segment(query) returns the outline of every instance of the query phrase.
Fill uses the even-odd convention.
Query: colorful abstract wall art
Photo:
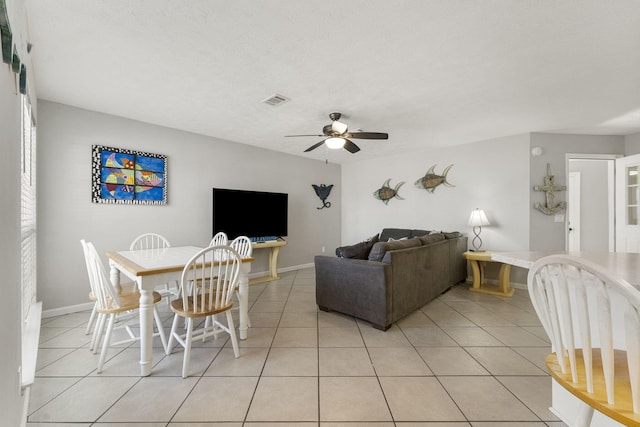
[[[97,203],[138,204],[165,205],[167,202],[167,188],[166,184],[167,172],[167,157],[163,155],[109,147],[92,145],[92,202]]]

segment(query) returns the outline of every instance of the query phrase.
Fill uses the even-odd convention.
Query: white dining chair
[[[86,250],[88,271],[93,294],[96,298],[97,323],[92,340],[93,353],[97,352],[99,339],[104,333],[104,338],[98,362],[97,372],[102,373],[104,364],[109,347],[124,344],[141,339],[135,335],[131,327],[126,321],[122,324],[130,338],[115,343],[111,341],[117,315],[128,312],[132,313],[139,308],[140,293],[137,289],[130,292],[122,292],[118,293],[111,283],[103,264],[93,244],[83,241],[83,246]],[[154,336],[159,336],[165,351],[167,347],[166,338],[159,313],[155,304],[161,300],[160,294],[154,291],[153,296],[154,306],[153,310],[154,318],[158,331]]]
[[[220,231],[215,234],[210,242],[208,246],[212,246],[227,245],[228,243],[228,238],[225,232]]]
[[[233,306],[233,296],[239,277],[241,258],[235,250],[228,246],[215,246],[205,248],[199,252],[185,265],[181,278],[181,298],[171,301],[171,309],[174,313],[170,337],[166,351],[167,355],[171,353],[175,343],[179,343],[184,349],[182,375],[185,379],[188,375],[192,340],[216,335],[223,331],[229,334],[231,339],[235,357],[239,357],[238,345],[233,318],[230,311]],[[226,324],[216,320],[210,327],[205,322],[201,328],[194,329],[194,321],[205,317],[226,313]],[[178,333],[178,322],[180,318],[185,318],[187,326],[185,333]],[[192,282],[195,286],[189,286]]]
[[[144,233],[135,238],[130,245],[129,250],[162,249],[171,247],[169,241],[162,235],[155,233]],[[165,297],[168,305],[170,304],[170,299],[173,297],[177,297],[179,292],[179,283],[176,281],[164,284],[162,289],[156,289],[160,294],[161,296]]]
[[[252,251],[253,247],[250,238],[246,236],[238,236],[229,244],[232,248],[236,250],[242,258],[250,258],[252,255]],[[247,326],[251,327],[250,317],[247,312]],[[236,296],[239,301],[239,297],[239,287],[236,287]]]
[[[547,368],[555,381],[579,399],[582,404],[573,426],[590,426],[595,409],[627,426],[640,426],[640,291],[611,272],[585,259],[563,255],[543,257],[530,268],[527,283],[530,297],[536,312],[552,344],[552,353],[546,357]],[[618,305],[624,309],[612,310],[612,305]]]
[[[93,351],[97,349],[96,344],[97,339],[102,331],[98,331],[98,324],[97,320],[98,316],[97,309],[98,306],[96,294],[94,290],[93,270],[90,266],[87,242],[83,239],[80,240],[83,250],[84,258],[90,285],[89,299],[93,304],[92,310],[85,331],[85,335],[92,333],[92,337],[90,343],[89,350]],[[126,283],[121,283],[121,293],[129,293],[134,291],[136,287],[136,282],[128,282]]]

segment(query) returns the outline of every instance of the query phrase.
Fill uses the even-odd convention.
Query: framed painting
[[[167,157],[163,155],[109,147],[92,145],[92,202],[98,203],[135,204],[167,205]]]

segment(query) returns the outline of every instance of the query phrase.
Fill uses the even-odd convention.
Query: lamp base
[[[481,226],[475,226],[474,225],[473,230],[475,236],[472,241],[473,251],[476,252],[483,252],[485,251],[480,249],[482,245],[482,240],[480,237],[481,230]]]

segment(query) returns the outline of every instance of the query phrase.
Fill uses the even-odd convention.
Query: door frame
[[[568,179],[570,169],[569,165],[570,160],[608,160],[608,187],[608,225],[609,235],[608,244],[610,252],[614,252],[616,247],[615,237],[616,233],[615,223],[616,217],[615,182],[615,160],[626,156],[622,154],[597,154],[575,153],[565,153],[565,175]],[[569,234],[569,216],[565,214],[565,250],[568,250]],[[567,196],[566,200],[570,200],[569,187],[567,185]]]

